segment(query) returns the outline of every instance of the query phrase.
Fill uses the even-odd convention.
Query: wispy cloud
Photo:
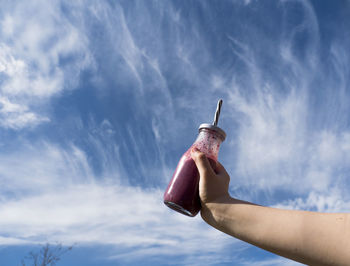
[[[322,193],[318,192],[312,191],[305,197],[300,197],[284,201],[278,204],[274,205],[274,207],[278,208],[296,210],[303,210],[325,212],[348,212],[350,205],[350,199],[346,195],[347,189],[342,190],[337,187],[336,188],[332,188],[327,192]]]
[[[233,51],[247,71],[228,78],[221,76],[213,76],[212,85],[219,90],[226,91],[229,104],[224,107],[232,113],[227,117],[239,125],[230,144],[231,150],[226,156],[233,160],[228,164],[235,176],[231,189],[239,194],[239,187],[245,191],[250,186],[251,200],[257,200],[255,192],[262,191],[268,195],[276,195],[276,190],[289,191],[289,195],[296,194],[302,197],[304,202],[310,204],[309,209],[316,206],[308,200],[310,192],[326,196],[331,188],[341,188],[347,182],[344,177],[349,170],[348,131],[345,123],[349,106],[344,100],[348,94],[348,84],[342,77],[349,72],[347,56],[339,57],[344,47],[335,39],[329,51],[327,61],[321,58],[318,21],[312,6],[308,2],[292,1],[283,1],[280,6],[283,11],[284,19],[281,28],[280,40],[271,42],[262,37],[259,42],[260,47],[266,48],[261,55],[254,42],[243,42],[229,36]],[[291,7],[300,9],[300,20],[293,20],[289,11]],[[345,196],[341,189],[335,189],[338,198]],[[341,79],[337,80],[325,73],[336,73]],[[317,210],[332,210],[332,206],[326,209],[318,206]],[[281,199],[269,197],[268,202]],[[334,205],[334,210],[340,207]]]
[[[294,261],[281,258],[275,258],[273,259],[267,259],[255,261],[250,260],[246,261],[240,263],[240,265],[263,266],[290,266],[305,265]]]
[[[122,185],[117,181],[118,173],[108,173],[116,176],[98,181],[98,177],[89,178],[93,173],[86,161],[86,156],[83,151],[73,146],[68,149],[64,149],[48,144],[38,143],[12,153],[7,156],[7,160],[1,159],[2,187],[1,192],[0,211],[3,217],[0,222],[0,244],[5,245],[32,244],[58,241],[66,244],[77,243],[81,246],[101,244],[110,246],[115,252],[111,251],[109,259],[130,261],[130,257],[135,260],[156,254],[160,256],[169,255],[182,255],[193,257],[204,252],[222,254],[222,249],[229,243],[235,244],[235,240],[210,228],[198,217],[191,219],[173,212],[164,206],[162,202],[162,190]],[[117,250],[128,248],[126,254]],[[107,173],[101,173],[102,177]]]
[[[43,113],[43,105],[47,103],[52,96],[56,95],[65,89],[73,89],[78,82],[80,71],[93,62],[88,47],[88,42],[83,31],[79,30],[75,24],[68,19],[60,8],[59,2],[35,1],[31,3],[25,3],[18,0],[9,4],[3,3],[0,18],[1,29],[0,34],[1,38],[0,47],[0,91],[2,95],[1,126],[5,128],[19,129],[49,121],[48,114]],[[8,110],[8,106],[22,106],[15,110]]]

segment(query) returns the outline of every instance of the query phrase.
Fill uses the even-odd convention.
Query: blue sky
[[[244,265],[298,265],[216,231],[204,223],[200,217],[189,218],[173,212],[162,204],[162,195],[181,155],[194,142],[199,124],[212,121],[217,101],[221,97],[224,101],[219,125],[227,132],[227,138],[221,148],[219,159],[231,175],[230,192],[232,196],[260,204],[283,208],[332,212],[349,211],[350,207],[350,101],[350,1],[331,1],[272,0],[174,1],[10,1],[1,0],[0,16],[0,265],[17,265],[30,250],[38,250],[40,244],[61,242],[65,245],[75,244],[74,249],[65,255],[59,265],[141,265]]]

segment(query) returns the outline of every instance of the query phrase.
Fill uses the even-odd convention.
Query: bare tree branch
[[[63,247],[61,243],[59,243],[55,245],[51,245],[47,243],[43,246],[42,246],[40,250],[36,253],[32,251],[23,259],[21,261],[21,265],[24,266],[55,266],[58,261],[60,261],[62,255],[63,255],[69,251],[72,250],[73,246],[65,247]],[[27,265],[26,263],[27,260]]]

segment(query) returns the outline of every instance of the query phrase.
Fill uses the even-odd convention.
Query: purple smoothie
[[[170,208],[181,213],[192,217],[196,215],[200,211],[201,207],[199,193],[199,173],[195,163],[192,159],[190,155],[190,150],[184,154],[180,160],[172,178],[164,194],[164,203]],[[215,161],[209,159],[212,166],[215,165]]]

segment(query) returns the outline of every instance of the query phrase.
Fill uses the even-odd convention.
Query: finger
[[[200,152],[198,149],[194,148],[191,151],[191,156],[195,163],[197,167],[201,177],[205,177],[207,173],[208,174],[215,174],[213,169],[210,164],[208,159],[207,158],[204,153]]]
[[[216,167],[215,172],[219,175],[229,175],[223,165],[218,161],[216,163]]]

